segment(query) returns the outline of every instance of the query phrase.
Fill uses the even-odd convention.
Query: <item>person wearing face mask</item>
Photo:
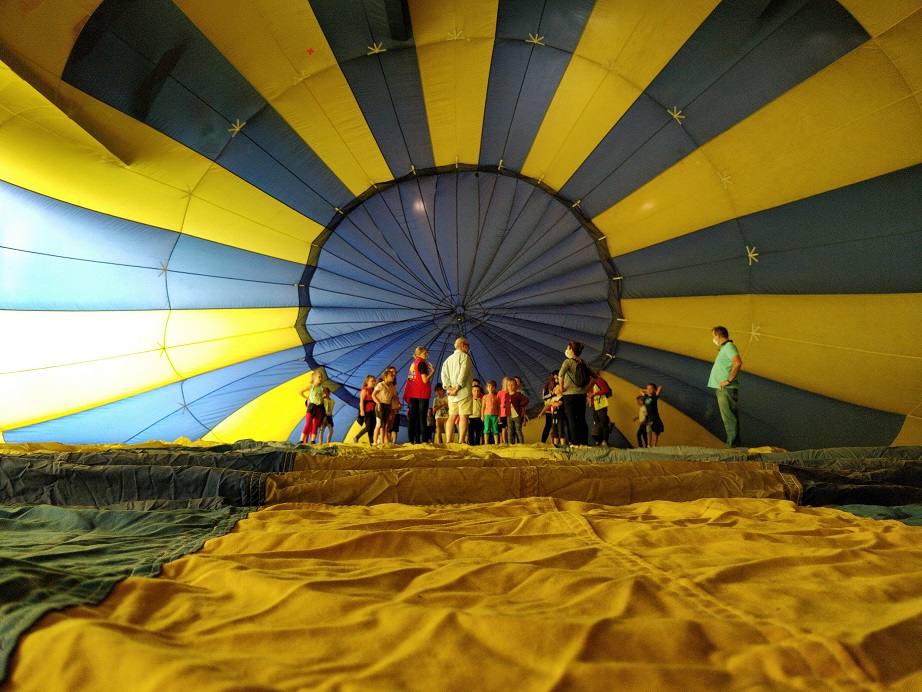
[[[578,341],[570,341],[564,352],[566,357],[559,371],[557,390],[562,399],[564,416],[567,422],[570,436],[569,443],[573,445],[587,445],[589,432],[586,420],[586,387],[587,383],[578,383],[577,366],[581,362],[579,358],[584,346]]]
[[[738,378],[742,365],[742,361],[737,348],[729,337],[728,330],[722,326],[712,328],[712,340],[719,350],[712,368],[707,386],[715,390],[719,409],[727,437],[726,442],[727,448],[739,447],[740,443],[740,430],[738,414],[738,407],[739,389]]]

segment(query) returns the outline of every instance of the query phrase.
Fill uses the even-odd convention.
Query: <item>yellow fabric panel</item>
[[[410,10],[428,122],[436,166],[464,163],[477,163],[479,159],[481,138],[494,41],[498,0],[453,0],[436,3],[426,0],[410,0]]]
[[[920,48],[920,37],[922,37],[922,9],[918,9],[915,13],[882,35],[876,40],[877,44],[887,55],[891,59],[918,99],[922,96],[922,52]],[[916,0],[917,6],[922,4]]]
[[[21,0],[0,3],[0,44],[7,50],[25,58],[24,64],[30,71],[43,72],[49,76],[60,77],[73,46],[85,24],[102,0],[57,0],[50,2],[39,0]]]
[[[228,365],[301,345],[294,326],[298,308],[274,309],[100,312],[85,311],[68,313],[0,311],[0,324],[5,334],[42,334],[51,323],[68,335],[67,348],[62,348],[60,339],[47,338],[47,347],[36,338],[4,340],[0,354],[6,357],[0,379],[4,396],[0,398],[0,427],[10,429],[85,410]]]
[[[889,0],[885,3],[878,0],[840,0],[840,4],[859,21],[872,37],[876,37],[918,10],[922,8],[921,0]]]
[[[916,415],[908,415],[901,430],[893,442],[891,446],[922,446],[922,416],[918,415],[921,409],[915,411]]]
[[[272,389],[238,409],[202,437],[202,442],[231,443],[243,439],[250,439],[264,441],[287,441],[299,420],[303,422],[305,411],[304,399],[298,395],[300,391],[310,385],[312,372],[308,372]]]
[[[161,218],[166,208],[165,197],[129,199],[133,209],[119,211],[119,216],[253,252],[300,263],[306,261],[310,244],[323,227],[201,155],[158,131],[62,83],[61,96],[79,110],[80,122],[95,133],[130,166],[125,173],[134,173],[168,185],[170,199],[175,199],[169,218]],[[107,213],[112,197],[109,190],[96,191],[90,207]]]
[[[911,317],[922,313],[922,294],[884,294],[880,295],[748,295],[624,300],[622,304],[626,320],[620,334],[620,339],[712,362],[715,356],[710,329],[718,324],[727,327],[742,356],[744,371],[830,397],[881,410],[907,414],[922,403],[922,392],[910,384],[922,382],[922,322]]]
[[[922,617],[917,575],[922,556],[919,528],[771,499],[706,499],[689,502],[649,501],[621,507],[531,498],[454,507],[280,505],[249,514],[230,534],[208,541],[200,551],[165,565],[157,579],[125,579],[100,605],[49,613],[21,638],[7,680],[11,690],[48,692],[91,690],[362,689],[432,690],[438,689],[612,689],[663,690],[914,689],[922,664],[916,636]]]
[[[402,463],[403,454],[391,458],[393,466],[386,469],[353,469],[347,452],[337,457],[336,468],[311,470],[269,475],[266,482],[266,504],[321,502],[328,504],[350,504],[373,505],[395,502],[412,505],[443,505],[492,502],[529,497],[542,497],[616,505],[666,498],[675,501],[691,501],[704,497],[742,497],[788,499],[785,481],[775,465],[752,462],[720,462],[668,460],[640,460],[629,463],[576,464],[532,463],[468,466],[456,456],[454,465],[425,465],[406,468]],[[415,447],[411,457],[419,457]]]
[[[323,230],[322,226],[240,179],[228,171],[216,165],[211,167],[198,184],[190,199],[183,226],[183,232],[201,238],[297,263],[306,263],[312,243]]]
[[[222,0],[181,0],[176,3],[247,80],[281,115],[354,195],[362,194],[374,182],[388,181],[393,177],[344,76],[308,3],[295,0],[265,0],[235,5],[232,12]]]
[[[696,29],[717,4],[716,0],[699,0],[683,3],[651,3],[644,0],[604,0],[596,3],[577,47],[546,114],[522,171],[526,175],[541,179],[552,188],[560,189]]]
[[[672,406],[664,399],[660,399],[658,406],[665,430],[660,434],[658,446],[693,446],[713,448],[725,448],[725,441],[718,438],[694,420]],[[640,391],[638,386],[605,372],[604,376],[613,392],[609,399],[609,418],[627,439],[631,446],[637,446],[636,434],[639,423],[633,419],[638,417],[640,405],[635,401]],[[664,387],[664,397],[669,398],[669,391]]]
[[[0,374],[0,385],[4,394],[0,399],[0,427],[12,429],[67,415],[108,403],[144,391],[171,383],[179,379],[167,359],[155,350],[110,357],[104,360],[96,360],[37,370]]]
[[[38,92],[23,81],[4,65],[0,64],[0,150],[0,179],[21,187],[80,206],[162,227],[174,229],[179,228],[186,203],[185,196],[181,191],[146,177],[131,174],[125,165]],[[111,190],[119,190],[119,195],[113,195]]]
[[[13,337],[0,340],[0,389],[4,394],[0,399],[0,428],[15,428],[93,407],[174,381],[176,377],[167,358],[161,356],[159,345],[163,343],[167,311],[93,312],[34,312],[0,311],[0,333]],[[65,348],[62,339],[49,334],[49,325],[54,325],[55,334],[67,334]]]
[[[60,96],[76,110],[73,115],[105,142],[105,147],[5,66],[0,64],[0,149],[0,179],[68,203],[148,225],[186,233],[208,240],[296,262],[306,262],[311,242],[323,228],[167,136],[62,83]]]
[[[298,308],[180,310],[172,311],[166,328],[169,360],[183,379],[228,365],[303,345],[294,326],[298,315]]]
[[[863,45],[716,138],[593,220],[608,237],[612,254],[626,253],[740,216],[770,208],[922,162],[922,111],[899,70],[875,43]],[[922,27],[910,37],[918,46],[922,41]]]

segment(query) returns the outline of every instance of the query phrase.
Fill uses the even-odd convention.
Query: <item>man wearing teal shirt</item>
[[[718,326],[712,329],[712,340],[719,350],[709,377],[708,387],[715,389],[720,412],[727,436],[726,444],[728,448],[738,447],[740,443],[738,407],[739,388],[737,378],[742,366],[742,361],[737,348],[730,338],[726,327]]]

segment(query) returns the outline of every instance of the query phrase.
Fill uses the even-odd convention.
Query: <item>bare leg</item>
[[[458,424],[459,434],[459,442],[463,444],[467,438],[467,432],[469,421],[468,415],[460,415]]]
[[[445,443],[450,444],[452,440],[454,425],[455,416],[450,416],[445,419]]]

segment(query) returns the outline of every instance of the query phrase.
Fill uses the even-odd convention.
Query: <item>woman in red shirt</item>
[[[432,386],[430,381],[434,373],[434,368],[427,363],[428,351],[426,347],[420,346],[415,349],[414,360],[410,365],[407,379],[404,389],[404,401],[408,403],[407,420],[409,443],[416,444],[422,442],[426,429],[426,422]]]

